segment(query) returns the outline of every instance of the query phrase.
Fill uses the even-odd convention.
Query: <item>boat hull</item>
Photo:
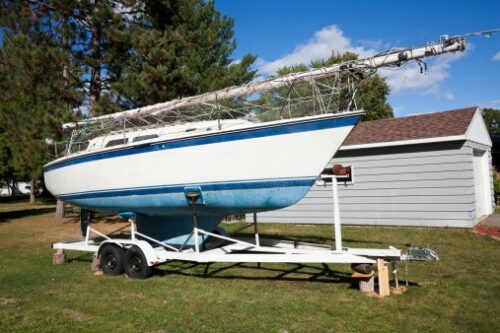
[[[314,183],[319,174],[340,146],[359,119],[360,113],[346,116],[332,116],[312,117],[270,125],[265,125],[186,138],[74,156],[45,165],[44,172],[46,187],[55,196],[65,201],[89,210],[113,213],[132,211],[147,216],[161,217],[174,229],[174,223],[185,224],[185,218],[191,216],[190,202],[186,198],[186,192],[194,190],[201,194],[196,206],[202,228],[205,219],[212,229],[215,219],[221,220],[226,215],[278,209],[292,205],[303,197]]]

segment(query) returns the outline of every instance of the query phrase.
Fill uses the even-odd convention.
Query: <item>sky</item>
[[[251,53],[258,57],[255,66],[262,78],[271,74],[280,67],[326,58],[333,52],[354,51],[362,56],[366,56],[395,47],[410,47],[438,40],[442,34],[455,35],[500,28],[500,0],[451,1],[447,0],[435,1],[426,0],[414,1],[384,1],[285,0],[216,0],[216,7],[223,14],[234,19],[234,28],[237,47],[233,54],[235,60],[242,58],[244,54]],[[427,73],[422,75],[417,64],[398,71],[378,71],[387,81],[392,89],[388,100],[396,116],[442,111],[471,106],[500,108],[500,32],[488,37],[469,37],[466,52],[446,55],[426,59]]]

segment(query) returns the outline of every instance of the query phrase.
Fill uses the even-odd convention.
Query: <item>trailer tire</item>
[[[126,251],[125,255],[124,266],[126,274],[129,278],[138,279],[145,279],[151,276],[153,271],[151,266],[149,266],[146,258],[144,254],[140,248],[136,246],[132,246]]]
[[[123,263],[124,259],[124,253],[123,249],[116,245],[112,244],[106,244],[102,246],[99,252],[100,262],[100,267],[105,274],[115,276],[120,275],[124,273]]]

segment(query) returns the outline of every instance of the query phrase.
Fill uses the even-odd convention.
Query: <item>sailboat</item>
[[[65,128],[73,131],[64,155],[43,166],[46,188],[57,198],[88,211],[115,214],[134,213],[138,231],[169,244],[185,244],[192,227],[192,212],[195,207],[199,227],[212,232],[226,215],[279,209],[289,206],[303,198],[353,128],[360,120],[364,112],[357,109],[354,96],[358,85],[352,84],[347,88],[352,93],[343,110],[338,110],[343,89],[340,85],[350,82],[358,83],[381,67],[392,67],[425,57],[465,50],[464,37],[447,37],[420,47],[392,50],[369,57],[309,71],[265,80],[195,96],[66,124]],[[258,94],[282,97],[282,102],[266,109],[255,101]]]

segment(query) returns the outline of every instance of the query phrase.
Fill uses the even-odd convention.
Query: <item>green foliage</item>
[[[190,0],[180,1],[145,1],[145,9],[141,25],[133,25],[131,42],[132,50],[130,64],[125,71],[123,80],[115,83],[112,87],[121,98],[127,108],[146,105],[215,90],[232,85],[239,85],[250,81],[256,73],[250,68],[256,58],[247,54],[237,63],[233,63],[230,56],[236,46],[232,32],[233,20],[221,15],[215,8],[213,1]]]
[[[494,133],[500,133],[500,111],[499,109],[489,108],[485,108],[483,109],[482,110],[482,115],[486,125],[489,133],[493,134]]]
[[[365,116],[363,117],[363,121],[389,118],[393,118],[392,108],[386,101],[390,92],[390,88],[383,78],[377,75],[376,75],[368,79],[367,79],[360,84],[359,90],[356,96],[357,105],[361,106],[366,112]]]
[[[357,107],[363,109],[367,112],[362,120],[372,120],[393,117],[392,108],[386,101],[390,88],[382,77],[375,75],[368,77],[363,77],[361,73],[355,74],[350,72],[350,75],[358,75],[357,79],[361,80],[355,99]],[[286,104],[288,97],[295,99],[307,98],[315,93],[310,85],[302,84],[291,89],[287,87],[264,93],[262,95],[257,103],[263,105],[280,106],[284,115],[288,112],[295,117],[307,115],[318,108],[314,100],[289,107]],[[306,71],[311,68],[315,69],[358,59],[357,55],[351,52],[347,52],[343,54],[333,54],[330,58],[312,62],[309,67],[304,64],[280,68],[275,75],[279,76]],[[347,110],[351,102],[352,94],[349,88],[347,75],[339,77],[341,89],[337,96],[330,101],[328,111],[333,112]],[[265,113],[266,109],[261,109],[256,111],[260,119],[265,120],[276,115],[269,115]],[[327,86],[332,86],[335,78],[330,78],[321,80]],[[331,93],[320,85],[316,93],[325,94]]]
[[[0,51],[0,105],[0,122],[3,128],[5,141],[10,149],[13,166],[15,170],[22,170],[31,180],[41,174],[41,167],[47,160],[47,148],[45,142],[46,138],[57,139],[60,135],[60,121],[69,120],[72,116],[68,106],[78,98],[78,93],[68,88],[68,82],[63,75],[63,69],[67,55],[60,49],[51,45],[51,41],[39,32],[29,32],[25,34],[19,31],[4,34],[2,47]]]
[[[15,177],[14,174],[14,169],[12,163],[11,151],[6,141],[4,133],[0,133],[0,187],[3,187],[5,185],[9,185],[13,182]]]
[[[256,72],[250,68],[256,57],[247,54],[238,63],[229,58],[236,46],[233,30],[233,20],[220,14],[216,9],[213,1],[195,0],[118,0],[114,1],[94,0],[60,0],[23,2],[0,0],[1,26],[18,31],[33,31],[35,24],[61,48],[69,53],[65,75],[77,79],[79,89],[84,93],[90,116],[114,112],[218,89],[226,86],[243,84],[252,80]]]
[[[498,195],[500,195],[500,180],[499,176],[496,176],[495,172],[493,175],[493,180],[494,188],[495,198]]]

